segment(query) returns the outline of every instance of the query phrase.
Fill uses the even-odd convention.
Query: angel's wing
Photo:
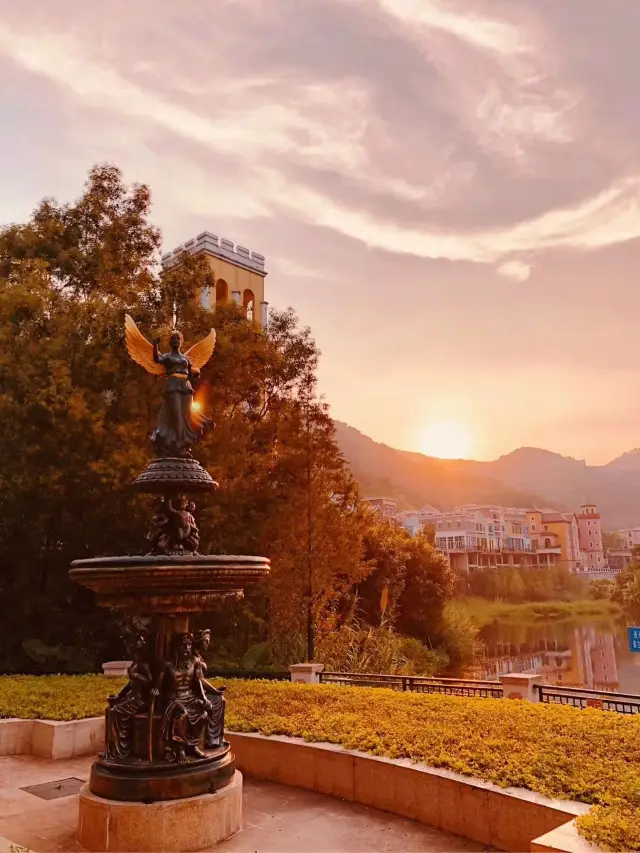
[[[166,375],[164,365],[155,363],[153,359],[153,346],[141,333],[132,317],[126,313],[125,318],[125,342],[128,353],[132,360],[145,369],[148,373],[156,375]]]
[[[216,339],[216,333],[214,329],[211,329],[208,335],[199,342],[193,345],[185,354],[190,360],[193,368],[199,370],[203,368],[209,360],[214,350]]]

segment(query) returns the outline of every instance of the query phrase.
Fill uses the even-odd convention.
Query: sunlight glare
[[[423,453],[427,455],[445,459],[456,459],[469,458],[471,447],[471,439],[468,429],[461,423],[454,421],[437,421],[428,425],[421,435],[420,448]]]

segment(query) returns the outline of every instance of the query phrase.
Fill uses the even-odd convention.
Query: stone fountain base
[[[105,751],[92,767],[90,780],[81,793],[78,839],[83,847],[95,851],[189,851],[211,846],[240,829],[242,780],[224,736],[225,690],[207,680],[207,656],[212,634],[211,629],[189,630],[190,616],[213,611],[223,597],[241,597],[245,586],[269,576],[269,560],[263,557],[200,554],[200,533],[195,518],[196,506],[188,495],[214,492],[218,484],[191,454],[191,448],[213,422],[193,409],[193,385],[215,347],[215,331],[181,354],[182,335],[173,327],[170,352],[163,354],[146,339],[128,314],[125,318],[125,344],[130,357],[151,374],[167,376],[163,404],[151,439],[157,456],[129,486],[135,492],[157,496],[156,505],[146,538],[146,554],[76,560],[70,567],[69,579],[94,592],[99,605],[147,622],[136,636],[126,685],[108,698],[105,713]]]
[[[117,760],[100,758],[92,765],[89,785],[91,792],[106,799],[150,804],[162,800],[180,799],[213,793],[229,784],[235,774],[235,760],[228,743],[221,747],[207,753],[206,758],[198,760],[191,759],[185,764],[154,762],[153,766],[144,760],[119,762]]]
[[[208,849],[238,832],[242,825],[242,774],[237,770],[227,785],[214,793],[153,803],[127,802],[103,798],[91,792],[86,784],[81,791],[79,801],[78,843],[85,849],[99,853],[143,853],[147,851],[165,851],[169,853]]]
[[[149,804],[211,794],[228,785],[235,775],[235,761],[229,745],[224,739],[224,699],[221,692],[205,681],[206,665],[188,629],[190,615],[206,609],[227,596],[241,596],[244,585],[268,576],[269,559],[254,556],[185,554],[112,557],[74,561],[69,573],[72,580],[94,591],[101,605],[150,618],[150,634],[129,670],[130,681],[117,696],[111,697],[105,720],[106,740],[105,753],[93,764],[89,785],[91,793],[106,800]],[[181,660],[175,658],[179,644],[186,644]]]

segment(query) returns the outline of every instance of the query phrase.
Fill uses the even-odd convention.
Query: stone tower
[[[220,302],[233,301],[242,306],[249,317],[266,329],[268,314],[268,304],[265,300],[265,290],[264,283],[266,275],[264,256],[206,231],[162,256],[162,264],[164,268],[170,267],[179,260],[181,253],[185,251],[206,256],[216,281],[215,291],[203,293],[201,298],[204,307],[209,308]]]
[[[577,517],[582,568],[583,571],[600,571],[605,568],[605,564],[600,515],[596,504],[588,501],[581,505],[580,511]]]

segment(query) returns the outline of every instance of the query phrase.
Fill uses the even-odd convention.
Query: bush
[[[615,590],[615,583],[613,580],[603,579],[598,579],[590,582],[588,586],[588,597],[594,600],[610,600],[612,597]]]
[[[471,663],[478,651],[478,629],[472,620],[464,606],[459,601],[448,602],[444,609],[439,643],[449,659],[449,664],[452,671],[458,672]]]
[[[327,671],[379,673],[387,674],[431,676],[445,668],[449,662],[448,657],[441,652],[432,650],[416,639],[399,635],[388,624],[377,628],[366,628],[361,626],[357,619],[352,618],[338,630],[325,635],[318,643],[316,651],[316,660],[324,664]]]
[[[468,576],[469,594],[492,600],[515,603],[524,602],[559,600],[565,601],[578,598],[584,594],[584,581],[561,565],[548,568],[538,569],[517,569],[506,567],[490,568],[474,571]]]
[[[311,742],[331,742],[347,748],[395,758],[407,758],[505,786],[522,787],[548,796],[590,803],[597,807],[577,821],[581,832],[588,840],[610,850],[640,850],[640,798],[638,790],[638,768],[640,764],[640,718],[592,709],[582,711],[566,706],[393,692],[387,689],[316,686],[260,681],[229,681],[227,689],[227,727],[231,730],[302,737]],[[118,680],[98,676],[58,677],[0,677],[0,716],[58,719],[78,718],[103,714],[105,696],[119,686]]]
[[[126,682],[126,678],[109,678],[99,675],[68,676],[70,675],[18,676],[0,676],[0,719],[5,718],[38,719],[67,721],[103,715],[105,708],[107,695],[118,692]]]

